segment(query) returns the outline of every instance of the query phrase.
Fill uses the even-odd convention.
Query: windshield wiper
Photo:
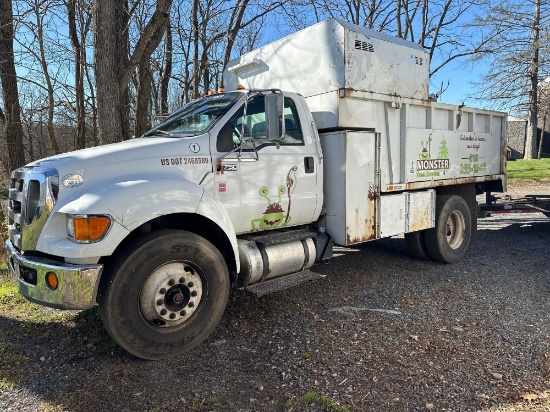
[[[159,130],[154,130],[147,132],[142,136],[145,137],[146,137],[159,134],[168,136],[172,137],[176,136],[173,133],[158,129]]]

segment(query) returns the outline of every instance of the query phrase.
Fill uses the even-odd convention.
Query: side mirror
[[[266,138],[269,140],[281,140],[284,136],[284,120],[283,111],[284,97],[282,93],[274,93],[265,96],[266,125]]]

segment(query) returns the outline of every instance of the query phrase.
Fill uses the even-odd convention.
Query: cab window
[[[243,140],[252,140],[244,148],[244,150],[252,150],[254,141],[256,147],[270,143],[266,140],[266,126],[265,101],[263,96],[257,96],[248,102],[246,115],[243,120],[244,106],[240,108],[232,118],[222,129],[218,137],[217,148],[219,152],[229,151],[240,144],[240,137],[243,132]],[[285,96],[284,101],[285,137],[279,142],[283,145],[290,145],[303,144],[303,138],[299,120],[298,112],[294,102],[291,98]]]

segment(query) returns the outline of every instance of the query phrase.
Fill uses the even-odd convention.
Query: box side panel
[[[364,132],[347,132],[346,155],[346,245],[354,244],[376,239],[377,231],[376,205],[378,200],[376,149],[376,133]]]
[[[435,204],[436,195],[435,190],[430,189],[426,191],[413,192],[407,193],[407,219],[406,232],[412,232],[434,227],[435,225],[435,212],[436,202]]]
[[[380,238],[397,235],[405,232],[406,224],[406,193],[402,193],[398,194],[380,196]]]
[[[349,245],[362,242],[376,238],[376,199],[377,195],[376,182],[376,137],[374,133],[362,132],[341,131],[321,134],[321,140],[324,157],[324,192],[326,220],[326,230],[333,238],[334,243],[340,245]]]
[[[410,115],[407,121],[405,148],[406,182],[414,182],[495,175],[501,173],[502,120],[506,116],[501,113],[472,109],[461,109],[457,106],[445,105],[433,105],[428,109],[427,128],[418,127],[420,122],[416,119],[411,117],[412,113],[423,110],[412,106],[408,107]]]
[[[342,245],[346,244],[345,228],[346,228],[345,210],[346,194],[345,178],[346,170],[346,157],[345,132],[321,133],[320,138],[323,155],[323,174],[324,208],[326,215],[326,229],[328,234],[332,237],[335,244]]]
[[[346,52],[345,67],[345,88],[390,96],[427,100],[429,87],[429,56],[425,51],[405,45],[399,44],[375,37],[371,37],[360,31],[345,29],[345,48]]]

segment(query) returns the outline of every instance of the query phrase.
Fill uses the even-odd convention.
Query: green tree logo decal
[[[438,159],[447,159],[449,158],[449,154],[446,140],[443,137],[443,141],[442,139],[439,150],[437,156]]]

